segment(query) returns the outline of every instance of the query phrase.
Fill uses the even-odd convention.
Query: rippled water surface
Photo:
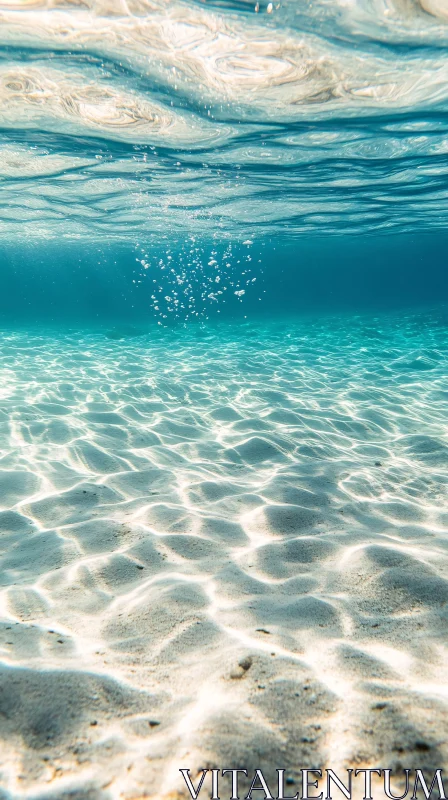
[[[149,237],[169,233],[195,232],[233,236],[280,232],[405,230],[412,231],[442,226],[447,207],[448,8],[445,0],[283,0],[279,2],[223,0],[5,0],[0,3],[0,175],[2,190],[0,232],[3,237]]]

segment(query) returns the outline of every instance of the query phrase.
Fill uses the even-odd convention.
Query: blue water
[[[178,327],[180,336],[184,325],[234,319],[275,319],[285,313],[289,316],[320,313],[363,313],[438,306],[445,307],[448,300],[448,282],[446,262],[448,234],[426,234],[375,236],[319,236],[291,241],[273,238],[257,241],[252,244],[195,242],[194,251],[188,239],[144,249],[123,244],[59,243],[0,244],[0,318],[5,325],[56,325],[60,324],[108,327],[116,323],[145,326]]]

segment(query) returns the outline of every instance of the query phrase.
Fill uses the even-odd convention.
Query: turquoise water
[[[448,14],[445,0],[68,0],[0,0],[0,800],[186,800],[178,769],[261,767],[271,782],[282,767],[293,796],[301,767],[378,767],[394,770],[393,796],[402,795],[402,768],[447,768],[448,355]]]
[[[181,338],[190,325],[249,320],[274,320],[286,314],[290,317],[312,314],[358,314],[438,307],[443,311],[448,301],[448,282],[446,264],[448,235],[437,233],[375,236],[326,236],[301,238],[295,241],[275,237],[251,240],[251,244],[185,239],[150,247],[88,242],[70,243],[11,243],[0,245],[0,318],[5,326],[65,326],[98,327],[107,331],[117,325],[125,325],[129,333],[134,328],[175,328]]]

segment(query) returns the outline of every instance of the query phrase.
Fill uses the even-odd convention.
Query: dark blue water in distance
[[[213,244],[205,245],[200,274],[192,275],[192,294],[197,297],[200,322],[250,318],[276,318],[282,315],[349,312],[361,313],[404,309],[446,304],[448,300],[447,260],[448,233],[419,233],[376,236],[305,236],[289,241],[281,235],[252,244],[251,276],[257,277],[256,283],[249,283],[242,298],[235,296],[232,285],[226,297],[217,302],[207,300],[210,268],[206,267]],[[155,277],[158,293],[162,298],[169,294],[172,279],[157,263],[165,254],[165,248],[154,246],[151,250],[154,264],[149,275],[136,260],[136,247],[115,242],[112,246],[50,242],[37,244],[3,244],[0,248],[0,318],[5,325],[21,324],[109,326],[117,322],[153,326],[160,318],[151,299]],[[239,255],[243,263],[248,248],[238,243],[233,247],[231,283],[237,285],[241,267],[237,263]],[[164,326],[178,326],[180,335],[187,314],[173,310],[163,320]],[[170,249],[176,259],[176,243]]]

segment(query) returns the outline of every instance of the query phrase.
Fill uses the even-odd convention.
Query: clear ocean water
[[[186,797],[178,767],[264,767],[267,776],[284,767],[291,788],[301,767],[379,766],[392,769],[448,767],[447,691],[448,515],[448,5],[443,0],[0,0],[0,799],[107,800]]]

